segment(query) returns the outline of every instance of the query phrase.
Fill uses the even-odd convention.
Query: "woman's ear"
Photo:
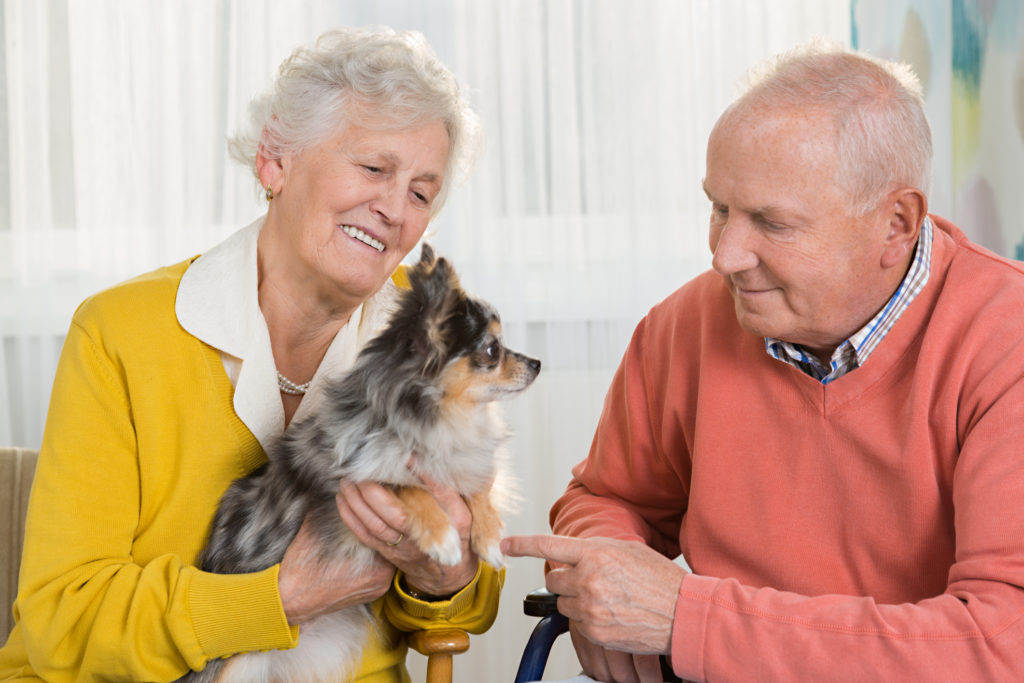
[[[881,265],[885,268],[907,265],[909,257],[916,245],[922,224],[927,214],[927,198],[919,189],[908,187],[891,192],[887,199],[884,209],[889,228],[883,252]]]
[[[282,159],[269,153],[265,141],[270,132],[264,129],[257,151],[255,162],[255,168],[262,187],[271,189],[277,195],[281,190],[281,182],[283,178],[283,168]]]

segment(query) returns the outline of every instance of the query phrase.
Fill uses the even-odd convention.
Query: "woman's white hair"
[[[828,112],[834,120],[838,161],[836,182],[847,190],[854,211],[863,215],[875,207],[879,199],[896,186],[909,186],[920,190],[927,196],[930,191],[933,155],[931,129],[924,111],[920,82],[909,66],[876,59],[824,41],[814,41],[777,57],[748,73],[748,89],[730,109],[748,111],[747,106],[772,109],[794,107]]]
[[[462,177],[472,165],[479,145],[479,118],[461,95],[456,78],[438,59],[422,34],[414,31],[398,32],[386,27],[338,29],[323,33],[312,46],[298,48],[280,65],[279,74],[269,89],[251,102],[249,126],[228,141],[230,154],[256,172],[257,153],[271,160],[296,153],[325,140],[351,123],[374,129],[394,130],[441,120],[449,136],[449,154],[441,190],[431,207],[434,214],[442,207],[453,181]]]

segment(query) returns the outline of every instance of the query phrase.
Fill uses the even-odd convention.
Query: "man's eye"
[[[777,224],[769,220],[763,216],[757,216],[756,219],[759,225],[761,225],[765,230],[773,232],[778,232],[784,230],[785,226]]]

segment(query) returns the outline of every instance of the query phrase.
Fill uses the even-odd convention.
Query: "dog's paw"
[[[497,570],[503,569],[506,566],[505,557],[500,548],[500,542],[496,541],[489,543],[476,546],[474,549],[478,556],[485,562]]]
[[[454,566],[459,564],[462,559],[462,555],[461,542],[458,534],[454,527],[449,527],[443,538],[440,542],[425,549],[425,552],[433,559],[439,563],[446,566]]]
[[[491,526],[477,524],[477,518],[474,519],[474,526],[471,536],[471,547],[478,557],[497,570],[503,569],[506,564],[506,559],[500,548],[500,542],[505,537],[504,528],[499,519],[495,518],[497,523]]]

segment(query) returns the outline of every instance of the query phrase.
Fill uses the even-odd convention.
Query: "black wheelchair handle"
[[[534,617],[544,617],[553,614],[557,612],[557,601],[558,595],[552,593],[545,588],[539,588],[526,595],[523,602],[523,610],[526,615]]]

